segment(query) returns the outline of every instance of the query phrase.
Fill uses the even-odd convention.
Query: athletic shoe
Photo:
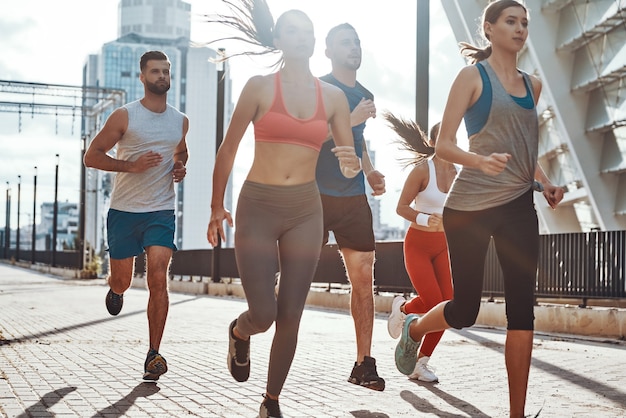
[[[247,340],[243,340],[238,338],[233,334],[233,330],[236,324],[236,319],[231,322],[229,329],[229,346],[227,362],[229,371],[235,380],[239,382],[244,382],[248,380],[250,372],[250,360],[249,356],[250,350],[250,338]]]
[[[279,402],[264,395],[265,398],[260,407],[259,414],[259,418],[284,418],[280,410]]]
[[[408,314],[403,325],[401,336],[395,351],[395,361],[397,369],[403,374],[408,375],[412,373],[415,369],[417,352],[419,348],[421,341],[416,342],[410,337],[409,332],[410,326],[412,322],[418,319],[418,315],[412,314]]]
[[[438,378],[428,366],[428,362],[431,357],[425,356],[418,359],[414,370],[408,377],[413,380],[417,380],[425,382],[438,382]]]
[[[143,379],[146,380],[154,381],[158,380],[161,375],[167,372],[167,363],[164,357],[159,354],[156,350],[150,349],[147,356],[144,366],[144,372]]]
[[[348,382],[368,388],[373,390],[382,391],[385,389],[385,383],[384,379],[378,376],[376,368],[376,361],[373,357],[365,356],[363,362],[360,364],[355,363],[350,376]]]
[[[393,300],[390,314],[388,318],[387,327],[389,335],[396,340],[399,337],[402,331],[402,326],[406,318],[406,314],[401,311],[401,307],[406,301],[403,296],[396,296]]]
[[[123,294],[119,294],[119,295],[115,293],[110,289],[106,297],[105,302],[107,309],[110,314],[114,316],[118,315],[122,308],[123,304]]]

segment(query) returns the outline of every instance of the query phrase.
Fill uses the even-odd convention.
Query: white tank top
[[[423,213],[430,214],[435,213],[442,214],[445,201],[447,197],[447,193],[441,192],[437,185],[436,171],[434,163],[431,158],[427,160],[429,172],[429,178],[428,183],[425,189],[417,194],[415,201],[415,210]]]
[[[117,144],[117,159],[134,161],[141,155],[151,150],[160,153],[164,159],[160,164],[141,173],[130,173],[122,172],[116,173],[113,188],[110,207],[117,210],[136,213],[175,209],[175,192],[172,174],[174,153],[183,136],[183,126],[184,114],[168,104],[165,111],[161,113],[152,112],[143,106],[140,101],[135,101],[124,106],[128,113],[128,127],[122,138]]]

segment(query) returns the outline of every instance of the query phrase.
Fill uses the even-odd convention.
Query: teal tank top
[[[487,61],[482,62],[484,68],[492,89],[489,111],[483,127],[469,142],[469,151],[481,155],[489,155],[493,153],[509,153],[512,157],[508,162],[503,172],[495,176],[490,176],[475,168],[462,167],[451,188],[445,206],[455,210],[476,211],[503,205],[517,198],[533,187],[538,151],[538,119],[532,89],[528,90],[533,104],[531,109],[521,105],[506,91]],[[529,75],[522,72],[527,88],[532,85]]]

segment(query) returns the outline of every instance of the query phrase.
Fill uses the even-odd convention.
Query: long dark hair
[[[280,33],[285,18],[292,14],[297,14],[311,20],[304,12],[294,9],[283,12],[275,22],[266,0],[222,0],[231,11],[232,15],[217,14],[213,15],[203,15],[208,23],[216,23],[224,25],[241,33],[241,35],[224,37],[205,43],[207,45],[224,40],[232,40],[241,41],[258,48],[256,51],[245,51],[219,57],[216,61],[223,61],[233,56],[248,55],[259,55],[274,54],[280,52],[274,45],[274,40]],[[282,62],[282,57],[273,65],[277,68]]]
[[[494,24],[506,8],[513,7],[522,7],[526,13],[527,11],[526,7],[523,4],[516,0],[497,0],[486,6],[483,12],[480,28],[480,35],[487,41],[487,45],[481,48],[466,42],[460,42],[459,45],[461,54],[469,60],[470,64],[474,64],[480,61],[487,59],[492,53],[492,49],[489,36],[485,33],[484,28],[485,22]]]
[[[399,137],[393,142],[398,144],[401,150],[409,151],[414,156],[398,158],[404,168],[413,165],[417,165],[433,155],[436,150],[428,144],[428,137],[426,134],[416,122],[396,116],[389,111],[383,111],[382,116],[387,122],[389,126]]]
[[[256,51],[245,51],[218,58],[219,62],[233,56],[246,55],[263,55],[278,52],[273,43],[275,26],[273,17],[266,0],[221,0],[227,5],[231,12],[231,15],[222,14],[206,15],[202,15],[206,22],[222,24],[237,31],[240,35],[229,36],[209,41],[203,45],[208,45],[225,40],[234,40],[243,42],[258,48]]]

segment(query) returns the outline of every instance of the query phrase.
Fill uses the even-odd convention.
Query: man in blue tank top
[[[363,170],[355,178],[346,178],[341,172],[337,159],[331,150],[335,145],[331,138],[322,145],[317,165],[316,177],[322,200],[324,221],[324,243],[328,241],[330,231],[332,231],[338,244],[352,289],[350,302],[351,312],[355,325],[357,348],[357,358],[348,381],[375,390],[382,391],[385,387],[385,381],[377,375],[375,359],[370,355],[374,316],[373,273],[375,242],[373,231],[372,214],[367,199],[364,182],[366,177],[376,196],[385,193],[384,176],[373,167],[369,157],[363,135],[366,120],[377,115],[372,93],[356,81],[356,73],[361,63],[361,47],[358,35],[351,25],[345,23],[330,29],[326,39],[326,55],[332,62],[332,72],[320,78],[342,89],[347,97],[351,111],[351,121],[355,150],[362,163]]]
[[[188,117],[167,103],[167,92],[170,87],[170,62],[166,54],[160,51],[148,51],[140,58],[140,80],[144,86],[144,97],[116,109],[109,117],[104,126],[91,142],[85,154],[84,163],[88,167],[116,173],[107,220],[107,234],[110,268],[108,282],[110,289],[105,300],[107,309],[111,315],[118,315],[122,308],[124,292],[130,287],[133,275],[135,257],[145,252],[147,260],[147,284],[150,295],[147,310],[149,329],[149,348],[144,366],[144,379],[154,381],[167,371],[167,362],[159,351],[169,306],[167,276],[172,255],[176,248],[174,244],[175,218],[175,196],[174,183],[182,181],[186,173],[185,166],[188,156],[185,138],[189,125]],[[108,154],[114,147],[117,151],[114,157]]]

